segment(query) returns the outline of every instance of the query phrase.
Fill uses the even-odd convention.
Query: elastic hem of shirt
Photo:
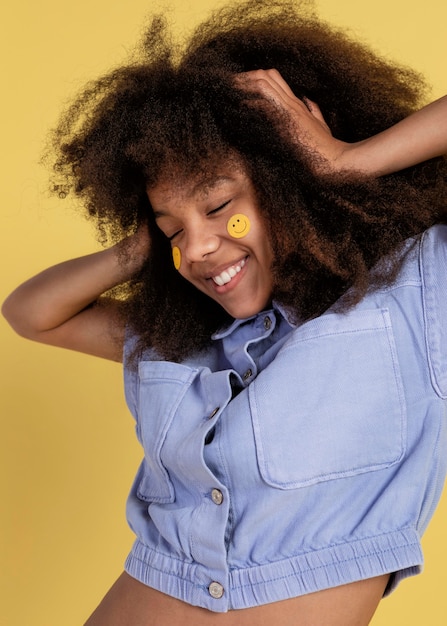
[[[419,536],[414,527],[338,544],[278,561],[261,565],[234,569],[229,566],[228,571],[217,574],[209,573],[200,564],[182,561],[149,548],[137,540],[125,564],[127,573],[147,585],[192,605],[199,606],[215,612],[225,612],[231,609],[243,609],[283,600],[373,577],[388,573],[393,574],[385,594],[389,594],[403,578],[420,573],[423,560]],[[224,586],[223,596],[218,599],[211,597],[207,587],[215,580]]]

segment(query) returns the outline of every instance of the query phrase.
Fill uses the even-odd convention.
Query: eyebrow
[[[211,179],[207,179],[201,180],[194,186],[191,192],[191,196],[202,191],[206,194],[210,192],[222,182],[234,182],[235,179],[228,176],[223,175],[221,176],[215,177]]]

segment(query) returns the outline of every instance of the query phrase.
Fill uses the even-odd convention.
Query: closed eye
[[[226,207],[232,200],[231,199],[214,209],[208,212],[207,215],[211,215],[216,213]]]
[[[169,241],[172,241],[176,236],[182,232],[183,231],[179,230],[177,231],[173,234],[171,236],[167,237]]]
[[[222,210],[233,201],[230,199],[217,207],[206,214],[207,216],[215,214]],[[167,240],[172,241],[175,237],[181,233],[183,229],[180,229],[171,235],[167,236]]]

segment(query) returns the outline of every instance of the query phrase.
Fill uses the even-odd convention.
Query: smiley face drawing
[[[176,270],[180,270],[179,269],[181,265],[181,253],[180,249],[176,246],[175,245],[172,249],[172,254],[174,266]]]
[[[228,220],[227,225],[227,230],[230,236],[234,238],[242,238],[246,236],[249,232],[251,227],[249,218],[243,214],[235,214]]]

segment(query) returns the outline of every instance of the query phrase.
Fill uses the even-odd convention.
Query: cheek
[[[242,214],[235,214],[228,220],[227,225],[227,231],[230,236],[237,239],[245,237],[249,233],[251,228],[251,224],[249,219],[246,215]]]

